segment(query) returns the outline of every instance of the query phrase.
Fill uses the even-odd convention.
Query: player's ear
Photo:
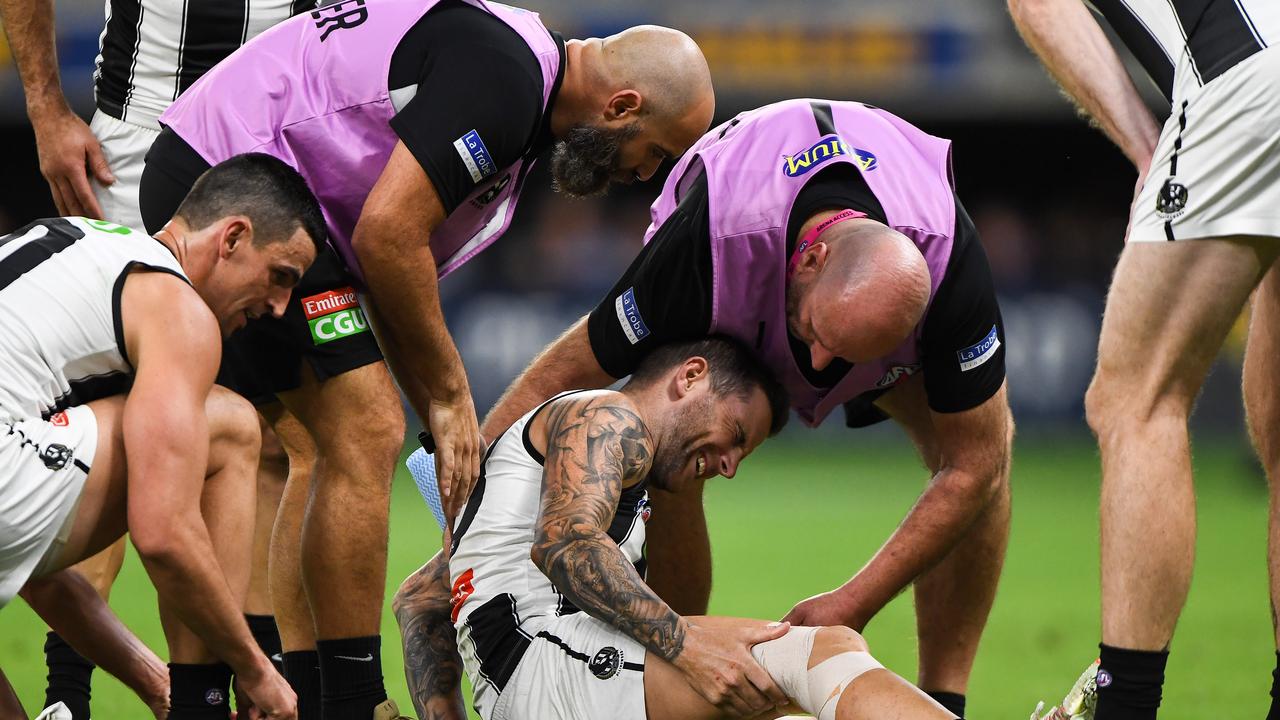
[[[614,93],[609,99],[606,106],[604,115],[606,121],[624,120],[638,115],[643,104],[643,98],[639,92],[633,89],[625,89]]]
[[[816,276],[825,266],[830,257],[830,247],[827,243],[819,241],[814,243],[802,252],[793,272],[794,277]]]
[[[220,247],[223,255],[230,255],[243,246],[253,241],[253,230],[251,221],[246,216],[231,216],[226,219],[220,235]]]
[[[709,368],[705,357],[695,356],[686,360],[680,367],[676,390],[678,397],[682,397],[693,391],[694,387],[708,379]]]

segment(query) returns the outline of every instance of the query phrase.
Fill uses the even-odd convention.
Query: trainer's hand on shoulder
[[[437,476],[447,528],[451,528],[459,510],[466,501],[478,477],[484,445],[469,388],[465,388],[453,402],[432,399],[429,409],[428,426],[436,445]]]
[[[115,182],[99,143],[86,123],[67,108],[33,119],[41,172],[49,184],[58,212],[65,216],[74,215],[102,219],[102,211],[89,182],[89,173],[104,186]]]
[[[248,674],[237,674],[236,681],[251,703],[246,712],[242,710],[237,714],[237,720],[258,720],[262,719],[277,720],[297,720],[297,697],[287,682],[263,655],[258,669]]]
[[[731,717],[753,717],[788,704],[789,700],[765,669],[750,655],[753,645],[783,637],[790,628],[786,623],[758,627],[722,628],[708,629],[689,621],[682,651],[673,663],[689,680],[691,686],[713,705]]]
[[[861,631],[866,622],[860,618],[856,604],[852,602],[845,591],[838,589],[813,596],[797,604],[781,620],[796,626],[846,626]]]

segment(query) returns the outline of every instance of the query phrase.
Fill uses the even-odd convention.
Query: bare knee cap
[[[783,638],[755,645],[752,650],[753,657],[764,667],[787,696],[803,709],[820,720],[834,720],[838,699],[844,688],[865,672],[884,667],[867,652],[865,644],[858,634],[846,628],[793,627]],[[832,643],[836,646],[835,653],[810,668],[809,664],[816,640],[820,637],[824,644]],[[831,637],[835,632],[849,637]]]
[[[220,386],[214,385],[206,401],[206,412],[211,439],[233,443],[237,446],[252,446],[256,453],[260,447],[261,438],[258,415],[251,403],[235,393]]]

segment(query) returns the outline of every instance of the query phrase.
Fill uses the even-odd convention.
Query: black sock
[[[373,708],[387,699],[381,672],[380,655],[380,635],[364,637],[317,641],[322,683],[322,715],[324,720],[371,720]]]
[[[283,673],[283,668],[281,644],[278,630],[273,615],[255,615],[245,614],[245,619],[251,633],[259,647],[268,658],[277,671]],[[237,709],[247,706],[247,699],[241,697],[239,687],[232,685],[235,692],[235,705]]]
[[[246,614],[245,618],[251,633],[258,645],[267,656],[278,671],[282,672],[283,664],[281,638],[273,615],[254,615]]]
[[[44,707],[48,707],[58,702],[63,702],[72,714],[74,720],[88,720],[90,716],[90,702],[91,676],[95,665],[75,651],[56,633],[51,631],[47,635],[44,651],[48,668],[47,687]]]
[[[1280,720],[1280,650],[1276,654],[1277,664],[1276,669],[1272,672],[1273,678],[1272,687],[1270,692],[1272,700],[1269,712],[1267,716],[1267,720]]]
[[[1098,702],[1095,720],[1155,720],[1161,699],[1164,672],[1168,657],[1168,651],[1146,651],[1122,649],[1100,644],[1100,665],[1097,676]]]
[[[297,695],[298,703],[298,720],[321,720],[321,677],[318,652],[312,650],[307,651],[292,651],[283,653],[283,675]]]
[[[229,693],[232,671],[228,665],[222,663],[208,664],[183,664],[169,663],[170,689],[170,701],[169,720],[228,720],[230,712]]]
[[[963,720],[966,702],[966,696],[962,694],[940,691],[925,691],[929,696],[958,718]]]

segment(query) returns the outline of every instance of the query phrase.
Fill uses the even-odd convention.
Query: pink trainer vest
[[[675,208],[700,165],[707,177],[713,276],[712,332],[734,336],[755,350],[789,390],[796,411],[807,424],[817,425],[835,408],[865,392],[894,385],[919,369],[922,322],[902,345],[883,358],[856,366],[832,389],[813,387],[801,372],[789,347],[785,309],[788,216],[800,191],[815,172],[840,162],[856,166],[884,209],[889,225],[912,240],[926,259],[934,294],[943,279],[953,244],[956,212],[950,166],[950,142],[923,132],[892,114],[854,102],[799,99],[780,102],[744,113],[707,133],[675,166],[654,206],[646,243]]]
[[[263,152],[282,159],[300,172],[317,196],[328,223],[331,243],[357,278],[363,274],[349,242],[365,201],[399,139],[388,123],[397,110],[387,84],[391,57],[402,36],[440,0],[344,0],[283,22],[250,41],[191,86],[160,118],[211,165],[244,152]],[[526,157],[494,172],[484,172],[485,179],[429,237],[439,276],[444,277],[497,239],[510,224],[525,176],[534,159]],[[533,12],[483,0],[463,0],[494,15],[516,31],[529,46],[542,68],[544,113],[561,68],[559,45]],[[470,156],[483,164],[484,152],[475,152]]]

